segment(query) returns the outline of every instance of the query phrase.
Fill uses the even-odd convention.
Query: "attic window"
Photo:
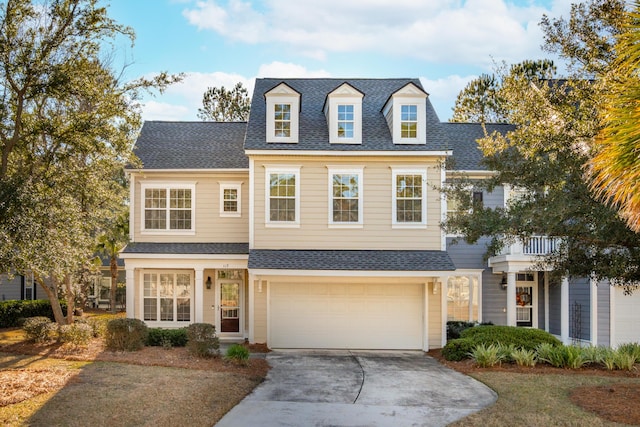
[[[275,137],[282,137],[289,138],[291,135],[291,104],[275,104],[274,109],[274,121]]]
[[[338,121],[337,125],[338,129],[338,138],[345,138],[352,139],[354,136],[354,105],[338,105]]]
[[[329,133],[329,142],[332,144],[362,144],[362,106],[364,94],[346,82],[338,87],[328,94],[323,110],[326,116]]]
[[[417,118],[417,105],[401,105],[401,138],[416,138],[417,136],[418,121]]]

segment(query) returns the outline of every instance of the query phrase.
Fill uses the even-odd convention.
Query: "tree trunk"
[[[67,324],[74,324],[75,300],[75,296],[73,292],[71,280],[71,276],[67,275],[65,278],[65,285],[67,305]]]
[[[66,324],[66,319],[62,310],[59,299],[58,300],[57,286],[54,279],[50,279],[46,280],[36,277],[36,281],[41,287],[45,292],[50,302],[55,320],[57,324],[62,325]]]
[[[118,272],[117,259],[115,254],[113,254],[110,259],[111,284],[110,293],[110,305],[112,313],[116,313],[116,300],[117,282]]]

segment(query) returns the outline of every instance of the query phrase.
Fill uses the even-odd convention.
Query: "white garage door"
[[[269,323],[270,327],[270,348],[335,348],[364,349],[423,349],[423,284],[313,284],[270,283]]]

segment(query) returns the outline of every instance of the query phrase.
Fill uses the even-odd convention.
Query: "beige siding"
[[[254,248],[271,249],[389,249],[405,250],[418,249],[441,249],[441,209],[440,192],[433,188],[440,186],[441,172],[437,158],[415,157],[408,159],[389,157],[360,157],[348,158],[314,157],[289,157],[267,158],[255,158],[254,168],[255,192]],[[265,226],[265,167],[294,167],[300,166],[300,228],[285,228]],[[427,203],[427,228],[392,228],[392,167],[427,167],[426,199]],[[359,228],[332,228],[329,224],[329,199],[328,166],[345,168],[354,167],[363,167],[363,226]]]
[[[249,180],[248,173],[220,173],[213,172],[193,174],[147,173],[134,175],[135,187],[133,223],[134,231],[134,242],[180,242],[187,243],[191,242],[244,243],[248,242],[249,220]],[[176,233],[164,234],[151,231],[141,232],[141,223],[143,203],[144,203],[141,188],[141,183],[174,184],[178,183],[195,184],[195,234]],[[220,182],[241,183],[241,217],[220,217]]]
[[[429,348],[442,348],[442,305],[441,301],[442,295],[442,284],[436,294],[433,293],[433,283],[428,284],[428,326]]]
[[[262,292],[258,292],[258,281],[256,280],[250,285],[254,286],[254,342],[259,343],[267,343],[267,292],[268,282],[264,280],[262,282]]]

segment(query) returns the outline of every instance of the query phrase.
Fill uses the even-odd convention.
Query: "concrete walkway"
[[[422,352],[347,351],[276,351],[268,354],[267,359],[272,368],[264,382],[220,420],[218,427],[273,426],[444,426],[494,403],[498,397],[493,391],[478,381],[447,368]]]

